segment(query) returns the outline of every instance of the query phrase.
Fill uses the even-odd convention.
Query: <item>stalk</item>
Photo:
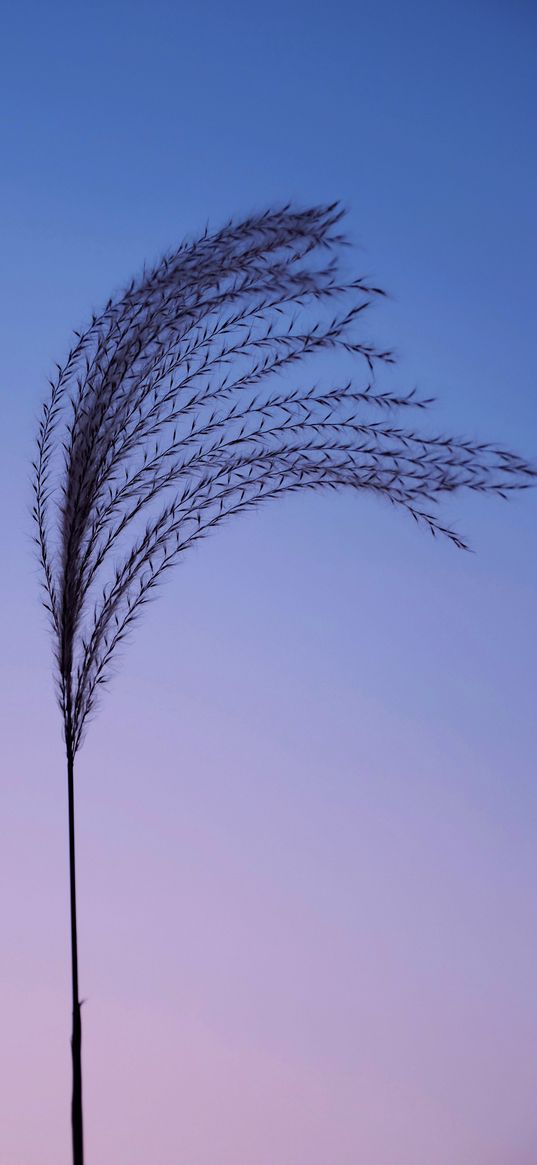
[[[67,742],[68,807],[69,829],[69,864],[70,898],[71,953],[72,989],[72,1037],[71,1042],[73,1075],[71,1116],[72,1128],[73,1165],[83,1165],[84,1158],[83,1137],[81,1042],[81,1005],[79,997],[76,896],[75,835],[74,808],[74,756],[72,742],[69,736]]]

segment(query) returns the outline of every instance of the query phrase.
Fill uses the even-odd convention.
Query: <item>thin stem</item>
[[[72,743],[69,732],[67,739],[68,812],[69,820],[69,860],[70,896],[71,954],[73,1014],[72,1041],[71,1039],[73,1072],[72,1105],[71,1113],[72,1128],[73,1165],[83,1165],[84,1157],[83,1138],[82,1091],[81,1047],[81,1006],[79,996],[76,900],[75,845],[74,802],[74,756]]]

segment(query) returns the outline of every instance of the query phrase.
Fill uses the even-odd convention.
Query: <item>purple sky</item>
[[[77,794],[81,980],[87,1165],[533,1165],[537,1158],[537,934],[536,495],[510,503],[461,498],[446,509],[478,553],[466,556],[425,536],[401,516],[357,495],[295,497],[229,525],[185,559],[136,630],[79,757]],[[1,54],[2,370],[2,750],[0,878],[0,1165],[66,1165],[69,1161],[69,984],[66,794],[60,723],[52,691],[50,645],[39,605],[31,545],[29,471],[36,417],[52,361],[63,356],[71,332],[129,275],[187,233],[290,196],[304,203],[341,196],[348,206],[356,272],[372,273],[394,296],[367,320],[368,335],[399,350],[398,384],[438,396],[437,426],[503,441],[530,458],[537,455],[535,329],[536,290],[536,9],[525,0],[313,3],[180,5],[176,2],[32,3],[6,6]]]

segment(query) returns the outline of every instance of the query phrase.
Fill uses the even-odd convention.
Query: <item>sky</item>
[[[356,494],[297,496],[230,524],[186,558],[134,634],[79,756],[76,792],[86,1145],[88,1165],[329,1165],[530,1165],[537,1160],[536,846],[537,812],[535,691],[537,546],[535,494],[508,503],[460,496],[445,510],[472,543],[471,555],[434,541],[400,515]],[[60,719],[53,697],[50,638],[40,607],[30,525],[30,468],[38,411],[54,361],[66,353],[71,332],[135,272],[187,234],[289,198],[304,204],[340,197],[348,208],[353,264],[391,292],[363,327],[398,353],[400,384],[435,396],[438,428],[501,441],[530,458],[537,454],[536,362],[536,7],[528,0],[424,2],[280,0],[264,5],[109,0],[91,4],[18,2],[3,5],[0,57],[1,369],[2,689],[0,1051],[0,1165],[68,1165],[69,1157],[70,1033],[66,790]]]

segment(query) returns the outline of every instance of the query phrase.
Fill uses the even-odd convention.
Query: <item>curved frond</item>
[[[465,544],[441,519],[438,503],[442,496],[464,489],[506,496],[533,483],[536,471],[520,457],[493,445],[421,432],[407,418],[423,414],[432,401],[378,386],[376,370],[395,361],[392,352],[368,342],[359,331],[365,311],[384,293],[366,279],[345,277],[341,208],[335,204],[302,210],[287,206],[226,224],[221,230],[182,245],[133,283],[81,332],[53,380],[39,427],[34,475],[36,539],[55,643],[61,708],[70,742],[76,750],[117,649],[166,572],[197,541],[227,519],[291,492],[316,489],[368,490],[404,510],[417,522],[461,547]],[[342,385],[296,380],[299,365],[314,359],[320,372],[330,367],[324,356],[337,353],[357,369]]]

